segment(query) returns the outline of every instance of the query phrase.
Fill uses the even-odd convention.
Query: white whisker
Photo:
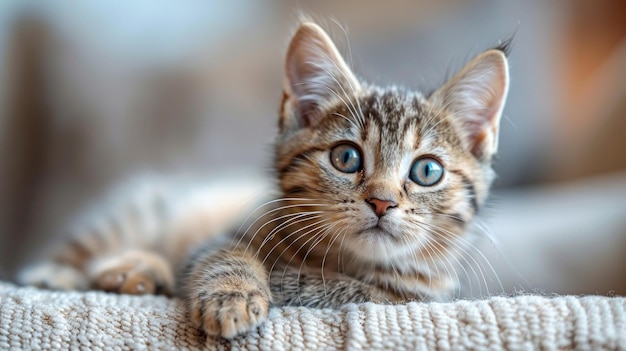
[[[248,231],[253,227],[255,223],[265,216],[274,213],[287,209],[291,208],[304,207],[318,207],[329,206],[326,204],[311,204],[309,203],[281,206],[270,210],[257,217],[246,229],[243,233],[241,229],[245,224],[248,220],[252,214],[262,207],[282,201],[314,201],[314,199],[283,198],[267,202],[264,204],[257,207],[242,223],[236,233],[240,237],[235,247],[238,247]],[[236,237],[232,240],[236,239]]]

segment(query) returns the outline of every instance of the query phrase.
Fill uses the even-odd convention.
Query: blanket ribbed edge
[[[542,296],[493,297],[488,299],[442,303],[410,303],[392,306],[375,304],[349,305],[337,310],[294,307],[272,309],[267,322],[256,331],[231,341],[205,338],[186,320],[182,301],[158,296],[141,297],[93,292],[57,292],[18,287],[0,281],[0,349],[80,349],[103,350],[148,349],[195,349],[286,350],[347,349],[351,350],[372,349],[388,350],[409,349],[465,349],[518,350],[539,349],[556,350],[560,349],[603,350],[626,349],[626,298],[591,296],[582,297],[568,296],[546,297]]]

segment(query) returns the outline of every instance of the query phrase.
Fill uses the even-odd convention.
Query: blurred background
[[[8,280],[20,265],[37,258],[35,254],[61,234],[64,224],[113,185],[145,170],[174,174],[263,174],[269,168],[281,91],[284,52],[300,13],[312,15],[331,33],[344,53],[351,51],[356,73],[378,84],[398,83],[428,92],[441,84],[474,55],[515,34],[510,60],[511,86],[501,130],[499,156],[494,165],[499,175],[489,209],[481,222],[493,240],[484,247],[482,263],[491,292],[531,289],[560,293],[626,294],[626,137],[626,2],[620,0],[522,1],[453,0],[267,1],[244,0],[122,1],[9,0],[0,2],[0,273]]]

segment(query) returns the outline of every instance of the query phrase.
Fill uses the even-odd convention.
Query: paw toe
[[[146,274],[142,272],[132,272],[135,274],[129,274],[121,285],[119,289],[119,293],[130,294],[151,294],[155,293],[156,289],[156,285],[153,278]]]
[[[211,316],[208,316],[204,318],[202,325],[203,332],[204,331],[207,335],[214,336],[220,336],[222,331],[222,328],[219,322],[215,317]]]
[[[118,287],[123,283],[126,278],[126,273],[122,271],[114,270],[104,272],[99,276],[97,278],[95,283],[98,288],[102,290],[109,291],[117,291]]]

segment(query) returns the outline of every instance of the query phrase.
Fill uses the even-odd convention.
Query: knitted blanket
[[[626,349],[626,298],[616,297],[535,296],[493,297],[484,300],[458,301],[447,303],[410,303],[392,306],[375,304],[349,305],[341,309],[275,308],[271,310],[268,321],[256,331],[231,341],[207,338],[200,333],[186,320],[182,301],[158,296],[139,297],[95,292],[57,292],[18,287],[0,281],[0,349],[87,349],[91,350],[156,349],[206,349],[274,350],[297,349],[301,350],[368,349],[392,350],[407,349],[489,349],[493,350],[566,349],[594,350],[611,349]]]

